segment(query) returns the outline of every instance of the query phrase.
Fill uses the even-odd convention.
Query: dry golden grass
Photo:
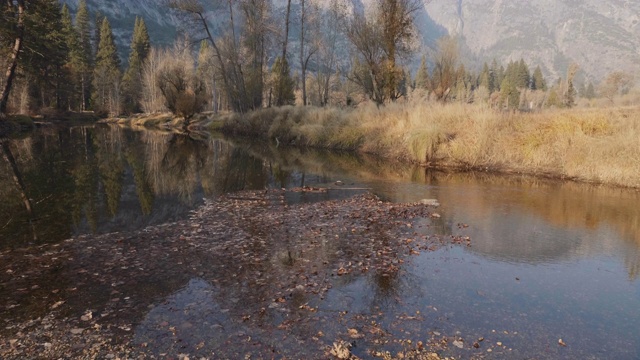
[[[244,115],[227,115],[223,121],[222,131],[233,134],[266,137],[284,144],[355,151],[424,164],[470,168],[486,168],[496,171],[517,172],[571,178],[579,180],[640,188],[640,110],[631,108],[549,110],[533,113],[503,113],[481,105],[455,104],[441,104],[413,101],[402,104],[398,103],[378,108],[370,103],[355,109],[343,110],[332,108],[296,107],[271,108]]]

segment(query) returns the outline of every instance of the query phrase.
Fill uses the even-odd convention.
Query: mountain
[[[522,58],[533,66],[540,65],[549,79],[556,78],[565,74],[569,64],[574,62],[578,64],[585,79],[598,81],[612,71],[622,70],[631,73],[640,73],[640,0],[532,0],[524,1],[502,0],[419,0],[419,8],[416,14],[416,25],[420,33],[421,42],[432,49],[436,39],[446,34],[457,36],[460,40],[466,64],[479,68],[484,61],[490,62],[494,58],[503,63]],[[170,44],[176,34],[180,20],[166,8],[165,0],[87,0],[91,12],[99,11],[110,19],[124,59],[133,28],[135,16],[142,16],[147,24],[153,44]],[[374,5],[377,0],[344,0],[353,11],[364,11]],[[78,0],[63,0],[75,12]],[[286,0],[273,0],[275,7],[280,9],[286,4]],[[327,5],[329,0],[318,0],[323,4]],[[294,7],[299,1],[293,0]]]
[[[598,81],[612,71],[622,70],[631,73],[640,73],[640,1],[634,0],[535,0],[521,1],[499,0],[434,0],[430,2],[425,0],[422,5],[426,10],[422,15],[427,15],[430,20],[446,29],[448,33],[459,36],[472,55],[478,60],[485,61],[494,57],[503,62],[523,58],[531,64],[539,64],[548,75],[559,76],[564,74],[569,64],[573,62],[578,64],[587,78]]]

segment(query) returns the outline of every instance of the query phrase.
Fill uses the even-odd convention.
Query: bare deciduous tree
[[[398,90],[402,76],[402,70],[397,64],[398,59],[407,56],[412,52],[412,46],[416,33],[414,26],[414,13],[419,7],[419,2],[415,0],[379,0],[373,14],[366,16],[362,14],[355,14],[349,26],[347,35],[359,55],[360,65],[364,65],[367,71],[362,71],[352,77],[353,81],[360,85],[370,98],[380,105],[387,100],[393,101],[402,95]]]
[[[307,97],[307,84],[306,80],[307,76],[307,70],[310,60],[319,49],[319,42],[317,41],[319,30],[319,22],[320,10],[318,4],[312,0],[300,0],[300,52],[299,57],[301,72],[302,104],[306,105],[308,104]]]
[[[180,47],[178,42],[171,51],[165,53],[165,56],[158,71],[156,80],[158,88],[164,99],[164,104],[170,111],[179,116],[184,117],[187,121],[195,114],[202,110],[207,101],[206,90],[204,83],[197,75],[194,66],[194,60],[191,54],[190,48],[187,46]]]
[[[319,20],[319,28],[316,34],[315,40],[318,50],[315,57],[316,67],[317,94],[319,101],[319,105],[324,106],[329,103],[331,87],[331,78],[336,72],[338,65],[338,49],[341,44],[343,30],[346,24],[347,12],[346,4],[340,0],[331,0],[329,6]]]
[[[609,74],[601,83],[599,87],[599,91],[601,95],[607,99],[612,103],[615,96],[624,94],[629,91],[633,83],[633,76],[629,74],[622,71],[616,71]]]
[[[166,57],[165,53],[166,51],[156,48],[152,48],[145,63],[142,68],[142,72],[143,90],[141,103],[143,110],[147,113],[153,113],[165,110],[164,104],[162,99],[162,95],[158,86],[158,74],[161,67],[163,59]]]
[[[226,12],[228,19],[228,23],[218,25],[226,29],[225,33],[219,37],[214,36],[213,25],[210,21],[200,0],[169,0],[169,6],[184,16],[191,31],[201,36],[210,43],[217,73],[220,77],[226,100],[232,110],[238,112],[246,112],[261,107],[265,76],[264,66],[266,55],[267,36],[270,31],[270,2],[266,0],[213,0],[209,2],[220,12]],[[237,32],[237,28],[243,31]]]
[[[244,82],[240,76],[241,72],[233,58],[228,58],[229,52],[233,55],[235,46],[231,46],[231,50],[224,54],[212,32],[210,25],[203,6],[199,0],[169,0],[169,6],[183,14],[197,32],[203,33],[212,46],[214,55],[223,75],[223,82],[227,97],[232,109],[237,112],[246,112],[249,108],[243,103],[244,93]],[[228,0],[228,4],[230,11],[230,28],[233,33],[235,25],[233,21],[233,5],[231,0]],[[231,42],[235,45],[235,35],[231,34]],[[216,5],[221,6],[221,0]]]
[[[456,80],[456,69],[458,58],[458,44],[456,39],[448,36],[438,39],[437,47],[438,49],[433,58],[433,70],[431,78],[429,82],[430,90],[438,101],[446,101],[448,98],[452,88],[455,84]]]

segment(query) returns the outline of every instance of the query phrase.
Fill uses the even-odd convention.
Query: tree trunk
[[[304,49],[305,41],[304,34],[305,28],[304,30],[305,18],[306,14],[305,13],[305,0],[300,0],[301,10],[300,27],[301,25],[300,36],[300,56],[301,74],[303,106],[307,105],[306,80],[306,64],[304,58]]]
[[[282,58],[283,65],[286,58],[287,52],[288,41],[289,29],[289,20],[290,16],[291,0],[288,0],[287,5],[286,15],[285,22],[285,31],[283,45],[282,54]],[[282,66],[281,72],[279,80],[279,85],[276,94],[277,96],[276,101],[276,105],[280,106],[284,105],[284,91],[283,93],[284,84],[286,73],[286,67]]]
[[[5,85],[0,96],[0,118],[6,117],[6,110],[9,96],[17,68],[19,55],[23,45],[24,29],[24,0],[18,0],[18,19],[13,49],[11,53],[11,58],[10,63],[6,72],[5,81]]]

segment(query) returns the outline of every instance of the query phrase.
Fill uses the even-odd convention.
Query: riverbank
[[[473,345],[458,334],[416,332],[412,335],[406,330],[422,326],[427,308],[413,314],[397,313],[393,323],[378,323],[378,312],[353,311],[350,297],[331,289],[365,279],[373,289],[365,290],[375,297],[390,294],[403,282],[403,267],[419,254],[448,246],[472,246],[469,237],[435,235],[430,221],[439,217],[433,209],[421,204],[394,204],[381,201],[373,195],[360,193],[346,199],[293,205],[286,204],[286,192],[350,191],[343,187],[339,189],[300,188],[284,191],[241,192],[218,197],[194,211],[190,219],[129,232],[77,237],[57,244],[39,245],[16,251],[1,252],[0,291],[4,300],[0,333],[0,358],[11,359],[40,357],[53,358],[264,358],[395,358],[438,359],[434,352],[448,351],[449,344],[457,344],[453,350],[463,347],[467,355],[493,348],[497,352],[508,351],[490,344]]]
[[[403,104],[398,103],[380,107],[370,104],[354,109],[299,107],[270,108],[243,115],[237,114],[223,114],[221,130],[229,135],[267,138],[280,144],[369,153],[388,159],[418,163],[430,167],[441,167],[511,173],[519,173],[636,188],[640,187],[640,110],[631,108],[548,110],[532,113],[508,113],[496,111],[484,106],[469,104],[447,104],[410,102]]]
[[[28,116],[20,115],[13,115],[4,120],[0,120],[0,139],[9,137],[14,134],[30,130],[34,128],[35,126],[33,119]]]
[[[95,123],[100,119],[92,112],[55,112],[48,114],[42,114],[32,117],[28,115],[11,115],[5,120],[0,122],[0,138],[8,138],[20,135],[31,131],[38,127],[53,126],[61,125],[64,126],[75,126]]]
[[[113,124],[128,126],[133,128],[160,129],[190,129],[199,130],[215,127],[214,117],[214,113],[203,113],[197,114],[192,118],[187,121],[182,117],[178,117],[170,113],[155,113],[153,114],[136,114],[130,117],[124,118],[108,118],[100,121],[100,123]]]

